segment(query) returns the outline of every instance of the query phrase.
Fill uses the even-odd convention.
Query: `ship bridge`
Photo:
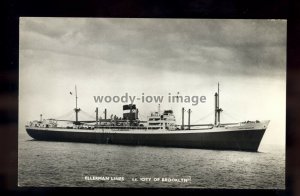
[[[175,130],[176,128],[176,122],[175,117],[172,110],[165,110],[161,115],[160,112],[154,112],[149,116],[148,117],[147,128],[150,129],[160,129],[171,130]]]

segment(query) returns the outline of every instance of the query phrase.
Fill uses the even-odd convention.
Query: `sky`
[[[286,57],[286,20],[245,20],[213,19],[167,19],[101,18],[52,18],[22,17],[20,21],[19,72],[19,125],[23,124],[29,121],[39,119],[39,115],[43,114],[44,118],[56,118],[61,117],[71,119],[75,118],[72,110],[75,106],[74,87],[77,86],[78,94],[78,105],[83,110],[78,117],[83,120],[91,119],[95,114],[95,108],[99,106],[99,112],[108,109],[108,115],[115,114],[122,117],[122,103],[95,103],[93,96],[111,96],[128,94],[139,97],[143,95],[161,95],[166,99],[169,93],[173,95],[179,92],[182,96],[206,96],[206,102],[195,105],[188,103],[161,103],[161,109],[173,109],[178,123],[181,124],[181,108],[191,109],[191,123],[213,123],[214,94],[217,90],[217,83],[220,82],[220,105],[224,111],[221,115],[221,122],[233,122],[249,120],[271,120],[262,143],[285,145]],[[149,113],[158,110],[158,103],[146,103],[136,102],[142,117],[146,117]]]

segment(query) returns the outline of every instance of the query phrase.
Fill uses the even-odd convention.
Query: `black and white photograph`
[[[60,17],[19,17],[19,64],[18,153],[18,187],[62,187],[159,188],[234,189],[273,189],[284,190],[286,186],[286,58],[287,20],[277,19],[207,19],[153,18],[82,18]]]

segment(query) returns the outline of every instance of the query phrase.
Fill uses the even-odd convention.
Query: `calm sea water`
[[[58,142],[48,142],[32,140],[28,135],[20,134],[19,140],[18,181],[19,186],[52,187],[64,187],[68,186],[77,187],[144,187],[209,188],[262,189],[285,189],[285,151],[283,147],[271,146],[261,146],[258,153],[231,151],[224,151],[193,149],[149,147],[93,144]]]

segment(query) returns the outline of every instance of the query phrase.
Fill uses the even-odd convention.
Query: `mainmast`
[[[219,93],[219,82],[218,85],[218,92],[215,93],[215,126],[219,126],[220,124],[220,114],[223,110],[220,108]]]
[[[219,81],[218,84],[218,125],[220,125],[220,114],[222,110],[220,107],[220,98],[219,85]]]
[[[76,106],[74,110],[76,115],[75,124],[78,125],[79,124],[78,121],[78,114],[80,110],[81,109],[77,107],[77,98],[78,100],[77,93],[77,88],[75,84],[75,92]]]

